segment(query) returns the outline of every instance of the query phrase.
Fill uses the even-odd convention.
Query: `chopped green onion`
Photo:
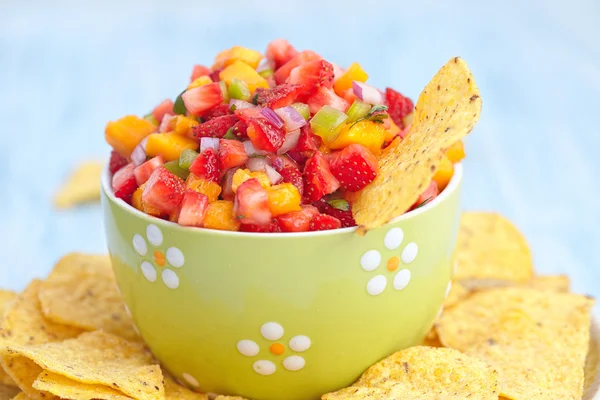
[[[219,81],[219,84],[221,88],[223,100],[225,103],[229,102],[229,95],[227,85],[225,81]]]
[[[146,115],[142,118],[149,122],[157,126],[159,125],[159,123],[153,115],[154,114],[150,113]]]
[[[189,171],[184,169],[179,166],[179,162],[178,160],[174,160],[164,164],[164,167],[175,175],[185,180],[188,176],[190,172]]]
[[[190,149],[184,149],[180,155],[178,163],[179,167],[185,170],[189,170],[189,169],[191,165],[198,155],[199,154],[195,151]]]
[[[243,81],[236,78],[233,78],[228,90],[229,96],[234,99],[244,100],[249,102],[251,94],[246,83]]]
[[[184,94],[186,90],[182,91],[176,99],[176,100],[174,104],[173,110],[176,114],[180,115],[184,115],[188,112],[187,111],[185,104],[182,98],[183,92]]]
[[[353,122],[365,117],[371,109],[371,105],[368,104],[362,101],[357,99],[353,103],[350,107],[347,112],[348,116],[348,122]]]
[[[325,105],[316,113],[310,121],[311,128],[315,134],[319,136],[327,143],[331,143],[337,136],[341,128],[348,117],[348,116],[339,110],[327,105]]]
[[[301,103],[295,103],[290,105],[294,108],[300,113],[307,121],[310,117],[310,113],[308,104]]]
[[[350,205],[347,200],[341,199],[333,199],[328,202],[331,206],[337,209],[344,211],[348,211],[350,209]]]
[[[223,139],[228,139],[230,140],[237,139],[233,132],[233,127],[231,128],[229,128],[225,135],[224,134]]]
[[[259,72],[259,75],[266,79],[267,78],[271,77],[274,73],[273,69],[269,68],[266,69]]]

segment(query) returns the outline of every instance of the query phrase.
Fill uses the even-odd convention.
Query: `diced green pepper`
[[[328,202],[332,207],[333,207],[340,210],[347,211],[351,208],[350,207],[349,202],[344,199],[333,199]]]
[[[164,164],[164,167],[175,175],[185,180],[188,176],[190,172],[189,171],[184,169],[179,166],[179,160],[174,160]]]
[[[229,128],[225,135],[224,134],[223,139],[227,139],[232,140],[237,139],[233,132],[233,127],[231,128]]]
[[[221,88],[223,99],[223,100],[225,103],[229,102],[229,95],[227,85],[225,81],[219,81],[219,84]]]
[[[353,103],[350,107],[347,112],[348,116],[348,122],[354,122],[364,117],[368,114],[371,109],[371,105],[362,101],[357,99]]]
[[[325,105],[316,113],[310,121],[311,128],[315,134],[319,136],[327,143],[331,143],[337,136],[341,128],[348,117],[345,113],[330,106]]]
[[[190,149],[184,149],[180,155],[178,163],[179,167],[185,170],[189,170],[189,169],[191,165],[198,155],[199,154],[195,151]]]
[[[245,101],[249,101],[251,94],[248,87],[246,83],[234,77],[228,89],[230,98],[238,99]]]
[[[300,113],[307,121],[310,117],[310,113],[308,104],[301,103],[295,103],[290,106],[294,108]]]
[[[158,127],[159,123],[153,115],[154,114],[150,113],[146,115],[142,118],[149,122],[150,122]]]
[[[269,68],[266,69],[259,72],[259,75],[266,79],[272,76],[273,76],[274,72],[273,69]]]

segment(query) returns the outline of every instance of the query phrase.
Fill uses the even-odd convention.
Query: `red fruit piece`
[[[241,120],[239,120],[233,127],[232,132],[236,137],[242,139],[246,139],[248,138],[247,134],[247,130],[248,126],[246,122]]]
[[[307,101],[309,108],[310,113],[314,114],[318,112],[323,106],[328,105],[341,111],[346,112],[350,105],[347,101],[336,94],[331,88],[321,87],[309,97]]]
[[[134,173],[135,165],[134,163],[130,163],[116,172],[113,176],[112,181],[112,186],[115,197],[119,198],[130,204],[132,196],[135,191],[138,187],[135,177]]]
[[[316,152],[306,163],[304,170],[304,195],[311,203],[318,200],[325,195],[335,192],[341,185],[331,172],[327,161],[320,152]]]
[[[396,125],[402,129],[404,128],[403,118],[412,112],[414,108],[414,105],[411,99],[402,95],[402,94],[390,88],[386,88],[385,96],[388,108],[388,113]]]
[[[248,158],[243,145],[242,142],[236,140],[220,139],[219,144],[218,156],[219,158],[219,164],[222,171],[245,164]]]
[[[138,186],[140,186],[146,182],[157,167],[164,164],[164,160],[161,156],[157,156],[147,161],[135,168],[134,173],[136,181]]]
[[[191,173],[201,178],[215,182],[219,182],[220,173],[219,158],[217,154],[217,151],[212,148],[207,148],[197,156],[192,163],[189,169]]]
[[[231,168],[225,172],[221,185],[222,189],[221,195],[221,199],[233,201],[235,197],[235,193],[233,190],[232,185],[233,181],[233,177],[235,173],[239,168]]]
[[[207,137],[218,138],[222,138],[227,132],[231,128],[239,121],[238,117],[234,115],[223,115],[225,116],[220,116],[198,125],[192,128],[193,136],[197,138]]]
[[[301,196],[303,195],[304,191],[304,184],[302,174],[299,169],[291,167],[284,167],[283,169],[277,170],[282,177],[283,182],[293,184],[298,190]]]
[[[328,62],[324,60],[314,60],[300,65],[291,71],[286,83],[302,85],[302,89],[298,95],[298,101],[304,101],[314,93],[323,87],[329,89],[333,87],[333,78],[334,80],[333,66]]]
[[[289,167],[297,169],[299,165],[286,155],[282,155],[268,154],[266,157],[269,162],[274,169],[279,172],[282,168]]]
[[[341,227],[341,223],[340,220],[332,216],[324,214],[319,214],[312,218],[309,224],[309,231],[319,231],[337,229]]]
[[[222,103],[223,97],[220,84],[218,83],[212,83],[210,84],[190,89],[183,93],[182,98],[186,108],[192,115],[199,115],[208,110]]]
[[[242,183],[237,189],[235,197],[234,213],[237,219],[243,224],[252,224],[263,225],[267,224],[271,221],[272,217],[269,207],[267,191],[264,189],[256,178],[252,178]]]
[[[430,202],[434,199],[439,195],[439,190],[438,185],[436,181],[432,180],[430,184],[425,191],[421,194],[417,200],[410,209],[411,210],[418,208]]]
[[[278,128],[264,118],[259,117],[250,120],[248,123],[247,134],[255,148],[271,152],[275,152],[284,144],[286,132],[283,128]]]
[[[274,109],[288,106],[294,103],[298,95],[303,90],[302,86],[284,83],[273,88],[260,90],[257,89],[256,94],[256,103]]]
[[[291,59],[298,53],[294,47],[285,39],[277,39],[270,42],[267,46],[265,54],[267,59],[271,62],[275,70],[276,70]]]
[[[322,138],[312,133],[310,125],[306,125],[301,128],[301,133],[297,144],[293,151],[306,152],[313,152],[318,150],[322,142]]]
[[[251,120],[254,119],[259,118],[263,118],[260,107],[248,107],[250,108],[238,109],[235,111],[235,115],[241,120],[247,123]]]
[[[211,119],[230,114],[229,104],[220,104],[216,106],[201,114],[201,118],[205,121],[211,120]]]
[[[184,181],[170,172],[163,166],[159,166],[154,171],[147,182],[142,195],[142,201],[149,206],[155,208],[163,214],[170,214],[175,211],[181,202],[186,191],[186,187]]]
[[[156,106],[152,112],[153,117],[160,123],[165,115],[167,114],[174,115],[174,111],[173,110],[174,104],[170,99],[166,99],[158,105]]]
[[[207,196],[192,190],[188,190],[184,195],[179,210],[177,221],[179,225],[197,227],[202,227],[203,223],[209,203]]]
[[[284,83],[289,76],[291,71],[298,66],[305,63],[316,60],[320,60],[322,57],[310,50],[306,50],[298,53],[275,71],[274,76],[275,81],[278,85]]]
[[[285,232],[304,232],[309,230],[309,224],[313,217],[319,214],[319,211],[314,207],[310,205],[302,205],[302,210],[281,215],[276,218],[282,231]]]
[[[304,152],[290,151],[286,153],[289,158],[300,167],[302,168],[304,167],[307,160],[314,152]]]
[[[220,80],[220,72],[224,69],[222,68],[218,68],[220,69],[216,69],[209,74],[209,76],[212,80],[214,82],[219,82]]]
[[[349,205],[347,210],[338,209],[322,199],[312,204],[319,210],[320,213],[330,215],[340,220],[342,227],[352,227],[357,225],[353,217],[351,209]]]
[[[376,156],[365,147],[359,144],[351,144],[342,150],[331,154],[329,162],[330,167],[333,174],[340,183],[341,187],[349,191],[355,192],[365,187],[375,179],[378,169],[378,162]]]
[[[117,152],[116,151],[112,151],[110,156],[109,167],[109,173],[114,174],[123,167],[129,163],[127,159]]]
[[[209,75],[211,74],[211,70],[208,68],[202,65],[194,65],[191,76],[190,81],[191,82],[200,77],[200,76]]]
[[[281,232],[281,228],[277,219],[274,219],[266,225],[248,224],[241,224],[240,231],[247,232],[270,233]]]

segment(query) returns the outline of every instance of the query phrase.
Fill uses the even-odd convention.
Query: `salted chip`
[[[0,326],[1,326],[4,314],[12,304],[14,300],[17,296],[17,294],[11,291],[4,290],[0,290]],[[0,385],[11,386],[13,387],[17,385],[12,378],[5,372],[0,364]]]
[[[0,400],[9,400],[14,398],[20,391],[18,388],[11,386],[0,384]]]
[[[80,204],[99,201],[101,185],[100,187],[101,176],[104,166],[103,162],[89,161],[81,164],[73,171],[71,175],[57,193],[54,200],[55,206],[62,209],[76,206]]]
[[[493,287],[505,282],[525,282],[533,278],[533,263],[530,250],[525,238],[511,222],[497,213],[479,212],[464,212],[461,218],[460,228],[457,241],[456,262],[457,266],[452,279],[459,281],[465,286],[472,289],[486,287]]]
[[[177,383],[176,381],[163,371],[164,378],[165,398],[167,400],[208,400],[208,395],[194,392]]]
[[[441,343],[437,334],[437,332],[433,326],[432,328],[427,334],[424,339],[422,344],[423,346],[436,347],[443,347]]]
[[[29,285],[14,301],[4,316],[0,331],[0,362],[5,371],[25,394],[34,399],[48,400],[54,397],[47,393],[42,393],[31,387],[33,383],[41,372],[39,367],[29,359],[12,354],[5,354],[4,349],[10,345],[34,345],[63,340],[79,336],[81,330],[51,322],[42,315],[38,294],[41,284],[40,280],[33,280]]]
[[[163,375],[160,368],[155,362],[151,354],[147,351],[142,343],[128,341],[120,337],[100,331],[84,333],[74,339],[38,345],[6,345],[6,352],[27,358],[43,369],[79,382],[98,385],[105,385],[137,399],[142,400],[164,399]]]
[[[453,281],[449,292],[444,302],[444,310],[452,307],[459,303],[462,300],[470,295],[470,290],[468,289],[459,282]]]
[[[27,395],[23,392],[19,392],[12,400],[26,400],[33,399]]]
[[[444,346],[464,351],[480,341],[489,333],[490,327],[506,314],[513,311],[524,311],[542,325],[561,325],[573,318],[574,313],[587,313],[594,301],[584,296],[568,293],[560,293],[520,287],[506,287],[477,292],[444,312],[436,323],[436,329],[441,342]]]
[[[540,290],[545,290],[557,292],[569,292],[570,288],[570,281],[568,276],[564,275],[538,275],[528,282],[523,284],[523,286],[532,288]]]
[[[101,330],[118,335],[130,340],[141,340],[135,330],[132,319],[127,312],[123,301],[118,291],[109,256],[91,255],[72,253],[62,258],[56,265],[46,281],[42,283],[39,293],[39,297],[44,315],[52,321],[90,331]]]
[[[486,362],[498,371],[500,379],[500,394],[507,399],[522,400],[580,399],[583,391],[584,377],[583,368],[587,352],[590,333],[590,310],[592,301],[572,308],[571,314],[555,323],[541,322],[535,310],[524,309],[512,310],[503,315],[482,340],[465,352]],[[548,309],[547,319],[553,319],[552,309]]]
[[[600,390],[600,342],[599,344],[600,337],[598,334],[600,331],[597,325],[592,321],[592,326],[588,351],[584,368],[584,373],[585,377],[584,384],[584,398],[590,398]]]
[[[362,232],[379,227],[408,210],[430,183],[442,159],[445,149],[468,134],[478,121],[482,103],[475,81],[465,61],[457,56],[443,66],[428,84],[420,95],[415,108],[413,121],[407,137],[402,140],[396,139],[384,152],[379,161],[379,171],[374,181],[358,193],[357,198],[352,207],[353,215]]]
[[[131,400],[131,398],[116,390],[104,385],[89,384],[78,382],[55,373],[43,371],[34,382],[33,387],[38,390],[51,393],[63,399],[92,400]]]

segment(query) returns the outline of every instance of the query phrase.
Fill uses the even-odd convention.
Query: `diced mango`
[[[257,68],[262,58],[261,53],[257,51],[240,46],[235,46],[230,49],[223,51],[216,56],[214,66],[213,64],[213,69],[217,69],[226,67],[238,61],[242,62],[255,69]]]
[[[209,229],[213,229],[233,231],[239,231],[240,223],[234,215],[234,204],[232,201],[224,200],[218,200],[209,204],[203,223],[204,227]]]
[[[250,179],[255,178],[257,179],[263,188],[268,189],[271,185],[270,179],[266,173],[262,171],[257,171],[251,172],[247,169],[238,169],[233,176],[232,183],[232,189],[235,193],[238,187],[244,182]]]
[[[346,147],[351,144],[355,143],[360,144],[367,148],[375,155],[379,155],[387,133],[386,129],[380,124],[368,120],[364,120],[357,123],[347,124],[340,132],[334,141],[328,145],[333,149],[341,149]]]
[[[453,144],[447,149],[445,154],[448,159],[454,164],[460,162],[465,156],[464,144],[463,144],[462,140],[458,140],[460,141],[457,141]]]
[[[160,155],[165,162],[172,161],[178,159],[182,151],[186,149],[197,150],[199,146],[198,141],[190,138],[172,133],[156,133],[148,136],[148,140],[146,146],[146,154],[151,157]]]
[[[174,133],[180,135],[186,136],[193,137],[192,127],[199,125],[199,122],[192,118],[186,117],[182,115],[179,115],[174,118],[175,119],[174,126]]]
[[[204,85],[209,84],[213,82],[211,78],[206,75],[204,75],[199,77],[194,80],[188,85],[187,90],[197,87],[204,86]]]
[[[229,87],[234,78],[236,78],[246,83],[251,93],[252,93],[259,87],[267,89],[269,87],[266,79],[259,75],[257,71],[244,62],[236,61],[220,72],[220,79],[226,82]]]
[[[341,97],[344,91],[352,88],[352,82],[354,81],[365,82],[368,78],[368,74],[361,68],[360,64],[356,63],[352,63],[345,73],[338,79],[334,83],[334,91]]]
[[[453,175],[454,169],[453,164],[447,156],[444,156],[433,178],[438,184],[438,189],[441,191],[447,186]]]
[[[129,115],[115,121],[110,121],[105,128],[105,138],[108,144],[116,151],[124,157],[129,157],[137,145],[146,137],[157,130],[157,126],[145,119],[133,115]]]
[[[386,143],[393,141],[393,139],[397,136],[398,136],[401,131],[400,127],[397,126],[391,118],[389,118],[390,124],[390,128],[386,131],[385,142]]]
[[[207,196],[210,203],[217,201],[221,192],[221,187],[218,183],[201,178],[197,176],[191,173],[186,180],[186,186],[191,189],[203,194]]]
[[[269,208],[273,216],[283,215],[290,212],[301,211],[301,196],[297,188],[292,183],[284,183],[272,186],[267,190],[268,194],[268,200]]]
[[[142,194],[146,184],[144,183],[135,191],[132,197],[132,203],[133,207],[145,213],[153,216],[157,216],[157,217],[161,215],[160,211],[146,204],[142,200]]]

